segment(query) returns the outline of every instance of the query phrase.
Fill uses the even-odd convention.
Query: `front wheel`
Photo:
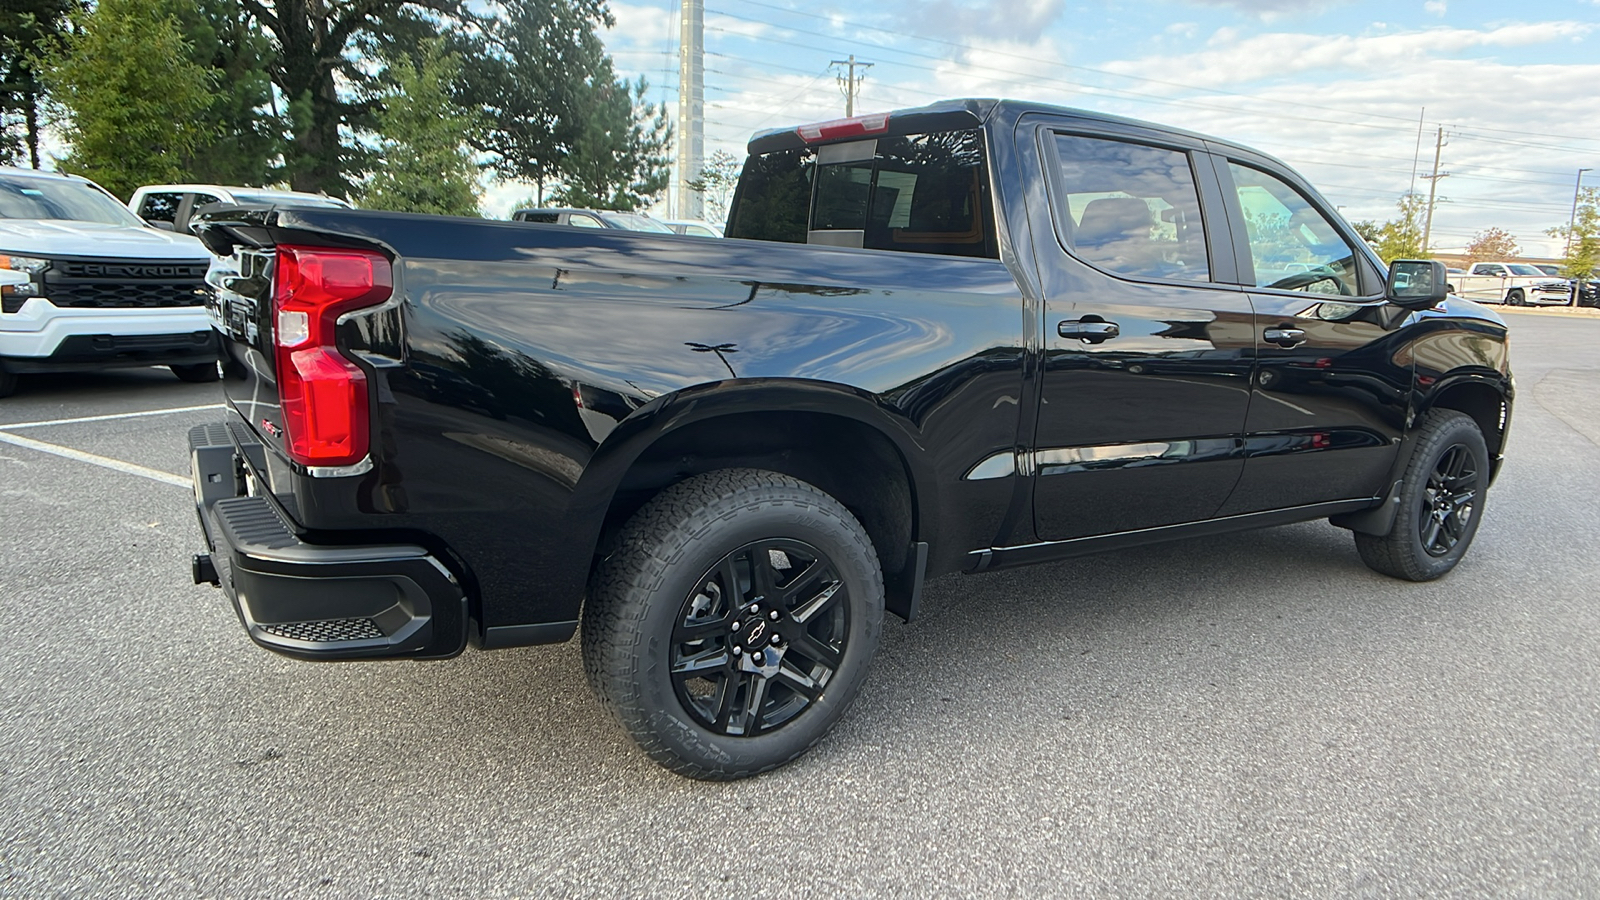
[[[1382,536],[1355,533],[1355,539],[1362,561],[1376,572],[1411,581],[1427,581],[1442,576],[1454,568],[1469,547],[1481,520],[1490,471],[1488,454],[1483,435],[1472,418],[1455,410],[1437,409],[1427,413],[1418,428],[1414,450],[1402,480],[1400,502],[1390,533]]]
[[[1511,306],[1525,306],[1525,296],[1523,291],[1519,289],[1512,289],[1507,295],[1507,304]]]
[[[680,774],[707,780],[732,780],[765,771],[795,759],[821,739],[853,700],[877,645],[883,613],[883,580],[874,548],[858,521],[840,502],[811,485],[768,470],[728,469],[692,477],[658,494],[625,525],[614,552],[598,566],[590,586],[582,627],[584,666],[593,687],[633,739],[654,761]]]

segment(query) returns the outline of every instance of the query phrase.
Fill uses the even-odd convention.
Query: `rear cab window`
[[[746,162],[725,235],[732,238],[997,259],[998,244],[983,134],[979,127],[957,130],[875,138],[778,150],[751,156]]]

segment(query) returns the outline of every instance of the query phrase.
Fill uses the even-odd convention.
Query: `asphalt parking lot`
[[[189,584],[188,557],[200,545],[186,479],[185,430],[218,415],[216,386],[182,384],[160,369],[31,381],[0,409],[0,897],[768,897],[787,896],[1600,897],[1600,354],[1600,318],[1521,311],[1509,315],[1519,394],[1508,458],[1472,553],[1450,578],[1421,586],[1390,580],[1362,568],[1348,533],[1318,522],[931,583],[917,624],[888,621],[878,662],[852,713],[812,754],[776,773],[731,785],[686,782],[649,764],[589,697],[575,645],[470,653],[446,662],[315,665],[284,660],[252,647],[218,590]]]

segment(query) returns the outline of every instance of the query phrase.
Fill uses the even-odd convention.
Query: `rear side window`
[[[161,221],[171,223],[175,223],[182,196],[179,192],[148,193],[141,201],[138,211],[139,216],[148,221]]]
[[[1187,153],[1179,150],[1115,140],[1065,134],[1055,134],[1061,194],[1056,203],[1056,219],[1068,248],[1085,261],[1113,273],[1138,277],[1206,282],[1210,277],[1207,249],[1197,189]]]
[[[998,247],[981,130],[969,130],[884,138],[769,153],[752,159],[747,163],[726,236],[895,251],[998,258]]]

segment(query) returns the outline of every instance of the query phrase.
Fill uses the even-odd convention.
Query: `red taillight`
[[[801,138],[808,142],[854,136],[861,136],[884,133],[888,130],[889,114],[885,113],[835,120],[821,123],[799,126],[797,132]]]
[[[381,303],[393,292],[389,260],[376,252],[289,246],[277,247],[274,287],[274,341],[276,349],[277,378],[286,435],[285,448],[293,460],[308,466],[332,467],[354,465],[368,453],[369,412],[365,372],[337,349],[336,323],[340,314]]]

